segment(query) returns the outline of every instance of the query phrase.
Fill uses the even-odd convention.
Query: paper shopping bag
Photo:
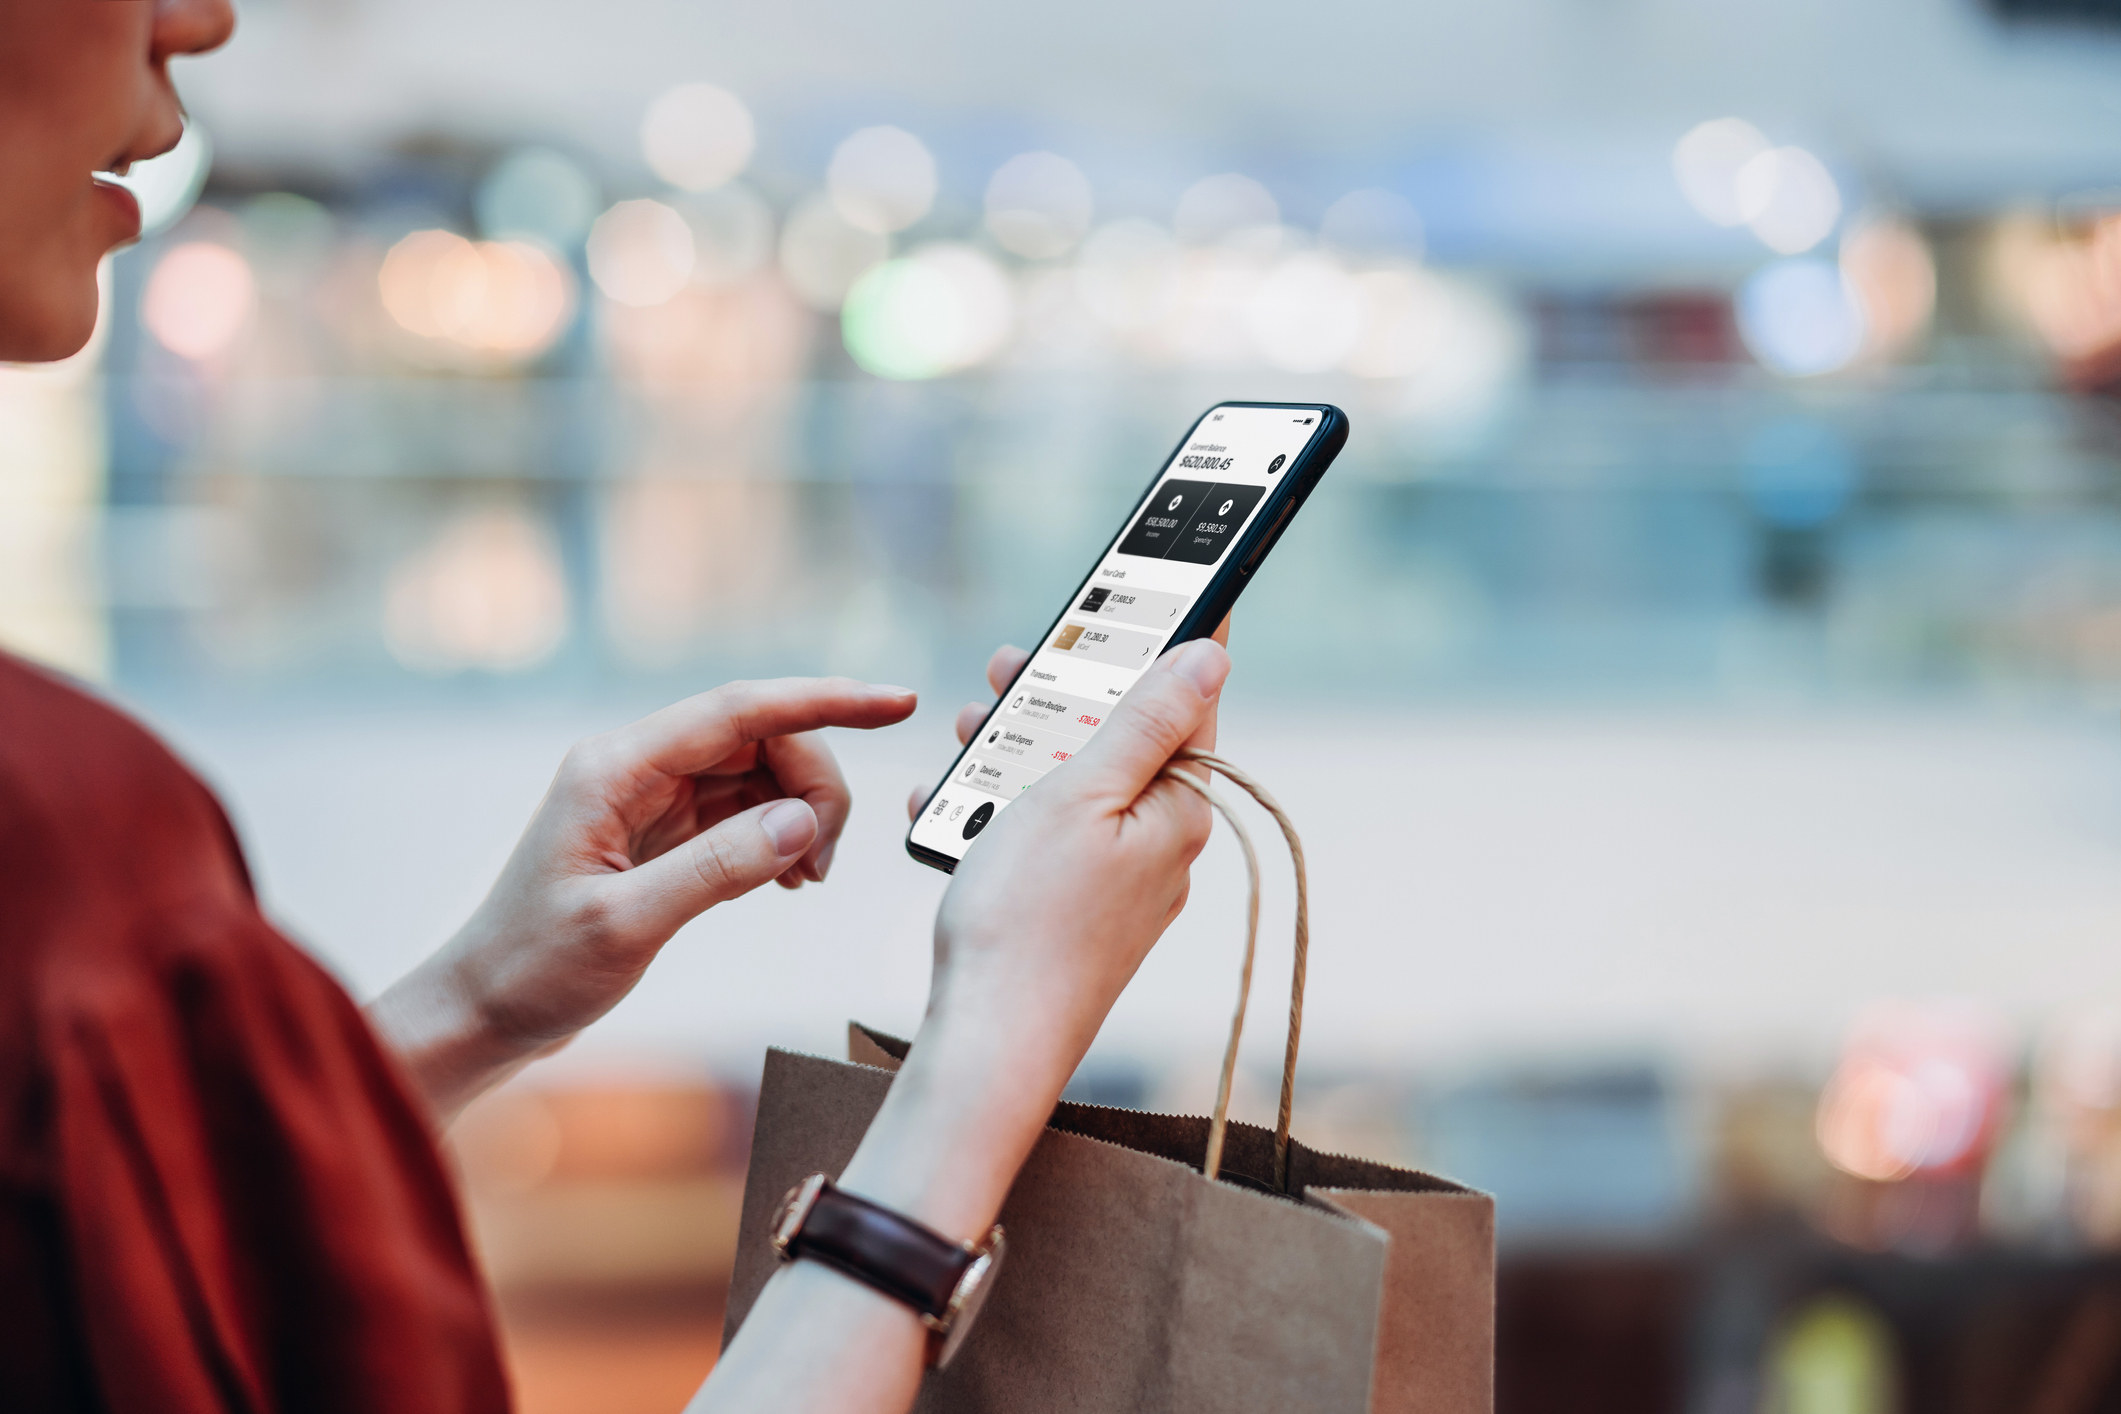
[[[916,1408],[936,1414],[1157,1413],[1486,1414],[1492,1409],[1494,1286],[1493,1205],[1488,1197],[1418,1171],[1310,1150],[1286,1134],[1302,991],[1298,966],[1279,1131],[1225,1121],[1236,1029],[1214,1115],[1173,1117],[1062,1101],[1013,1186],[1001,1214],[1010,1254],[983,1312],[951,1366],[929,1373]],[[840,1173],[881,1104],[907,1043],[852,1025],[848,1063],[771,1049],[766,1057],[724,1337],[732,1338],[775,1268],[768,1227],[782,1196],[813,1172]],[[1289,835],[1299,869],[1299,958],[1307,933],[1299,844],[1272,799],[1224,762],[1203,758],[1262,799]],[[1249,841],[1225,805],[1213,802],[1237,828],[1257,885]]]

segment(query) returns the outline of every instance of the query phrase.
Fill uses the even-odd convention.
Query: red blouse
[[[42,672],[0,654],[0,1409],[196,1414],[284,1410],[304,1414],[481,1414],[509,1407],[484,1287],[469,1254],[447,1175],[419,1106],[344,991],[260,915],[231,827],[210,792],[137,724]]]

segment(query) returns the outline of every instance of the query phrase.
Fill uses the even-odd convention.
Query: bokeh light
[[[695,252],[692,278],[695,283],[712,286],[742,279],[769,262],[774,252],[775,228],[772,210],[758,193],[743,183],[732,182],[707,193],[682,199],[675,205],[691,228]]]
[[[196,120],[187,118],[181,139],[171,151],[151,160],[133,163],[126,174],[107,178],[130,190],[140,205],[143,235],[151,235],[171,226],[191,209],[204,188],[212,163],[212,147],[206,133]]]
[[[432,229],[414,232],[395,244],[386,256],[378,275],[379,292],[386,310],[405,330],[428,339],[451,338],[453,330],[468,325],[483,294],[483,266],[471,241],[451,231]]]
[[[1323,372],[1338,365],[1349,356],[1364,331],[1366,316],[1363,287],[1335,261],[1314,252],[1289,256],[1274,267],[1253,294],[1245,313],[1255,349],[1268,365],[1289,372]]]
[[[1180,243],[1192,245],[1212,244],[1245,233],[1276,228],[1280,220],[1279,205],[1263,185],[1251,178],[1234,172],[1206,177],[1193,184],[1181,195],[1173,214],[1173,231]]]
[[[1443,279],[1422,269],[1403,268],[1367,272],[1357,277],[1365,318],[1364,328],[1345,358],[1345,369],[1359,377],[1375,379],[1412,378],[1422,373],[1438,359],[1450,330],[1453,311],[1451,293]]]
[[[2121,1110],[2121,1004],[2083,1004],[2058,1020],[2043,1040],[2038,1075],[2043,1099],[2068,1111],[2082,1111],[2097,1114]]]
[[[209,360],[227,351],[248,324],[256,304],[256,282],[249,264],[240,252],[219,243],[199,241],[178,245],[158,261],[142,295],[141,322],[166,349],[195,361]]]
[[[1835,1167],[1855,1177],[1880,1183],[1964,1168],[1979,1160],[1999,1129],[2004,1102],[2003,1063],[1992,1038],[1983,1027],[1967,1018],[1900,1007],[1881,1008],[1860,1026],[1819,1100],[1815,1132],[1822,1153]]]
[[[1518,382],[1529,356],[1529,334],[1519,313],[1493,292],[1473,282],[1416,265],[1401,265],[1362,272],[1353,276],[1363,317],[1360,331],[1339,366],[1359,378],[1390,385],[1381,401],[1407,425],[1428,432],[1464,433],[1476,430]]]
[[[856,281],[887,257],[890,242],[884,234],[852,224],[842,216],[837,206],[825,197],[813,197],[798,205],[789,215],[780,234],[779,255],[783,275],[802,301],[825,313],[838,310]]]
[[[1054,259],[1073,249],[1089,231],[1094,213],[1094,195],[1088,178],[1076,164],[1052,152],[1036,151],[1014,156],[996,170],[985,192],[985,220],[988,231],[1004,249],[1028,259]]]
[[[600,196],[595,182],[579,164],[559,152],[544,148],[524,148],[511,153],[490,170],[475,192],[474,207],[480,231],[493,239],[529,238],[560,250],[572,250],[583,240],[599,210]]]
[[[1785,1321],[1767,1352],[1757,1409],[1784,1414],[1888,1414],[1909,1407],[1902,1397],[1902,1357],[1892,1324],[1872,1304],[1844,1292],[1832,1291],[1808,1297]]]
[[[435,229],[411,233],[386,254],[377,282],[384,307],[404,330],[430,340],[447,341],[468,351],[513,361],[533,357],[549,348],[566,326],[574,307],[573,280],[565,268],[541,247],[515,241],[474,243],[450,231]]]
[[[1842,274],[1862,313],[1866,330],[1865,355],[1881,358],[1896,356],[1921,338],[1929,327],[1936,305],[1937,273],[1931,249],[1919,231],[1901,221],[1872,219],[1846,232],[1840,244],[1839,261]]]
[[[528,358],[548,349],[563,331],[573,311],[574,287],[568,271],[545,250],[523,241],[481,242],[477,248],[484,276],[482,297],[474,317],[457,337],[465,345],[513,358]]]
[[[2106,216],[2081,235],[2065,234],[2036,218],[2006,221],[1999,229],[1990,258],[2003,293],[2055,354],[2072,363],[2089,363],[2121,343],[2121,217]]]
[[[1769,150],[1769,143],[1753,125],[1737,118],[1723,118],[1701,123],[1679,139],[1672,156],[1672,166],[1682,193],[1697,212],[1716,225],[1730,227],[1744,225],[1748,218],[1738,191],[1738,174],[1749,162]]]
[[[406,558],[392,571],[386,593],[385,640],[392,654],[405,666],[429,673],[471,669],[518,671],[548,659],[564,638],[568,621],[567,586],[551,532],[518,509],[498,509],[471,513],[448,525],[432,544]]]
[[[619,202],[597,219],[586,242],[590,272],[600,291],[619,304],[642,307],[664,303],[687,285],[697,258],[691,226],[675,209],[655,200],[641,199]]]
[[[1331,205],[1320,220],[1320,241],[1344,257],[1365,262],[1394,259],[1418,259],[1424,251],[1424,228],[1418,212],[1410,201],[1396,193],[1378,188],[1364,188],[1349,192]]]
[[[1358,278],[1369,302],[1367,327],[1348,357],[1347,368],[1359,376],[1395,378],[1398,390],[1388,403],[1410,425],[1440,433],[1470,434],[1492,416],[1520,381],[1530,356],[1530,337],[1522,313],[1499,292],[1463,277],[1446,276],[1418,268],[1370,272]]]
[[[747,279],[710,286],[693,285],[662,305],[640,308],[613,304],[599,323],[616,374],[623,378],[652,387],[718,388],[732,394],[769,392],[799,375],[810,350],[814,321],[780,280]]]
[[[1243,232],[1271,239],[1232,239],[1216,245],[1181,249],[1176,302],[1170,316],[1149,330],[1142,349],[1176,363],[1199,368],[1233,369],[1262,363],[1253,321],[1256,304],[1269,275],[1274,247],[1279,243],[1279,227],[1245,227]]]
[[[1086,241],[1077,261],[1077,290],[1086,309],[1103,326],[1119,332],[1138,332],[1163,321],[1175,309],[1179,296],[1181,263],[1179,251],[1170,233],[1152,222],[1135,217],[1103,225]]]
[[[1750,159],[1738,172],[1735,187],[1738,204],[1748,226],[1763,243],[1780,254],[1793,255],[1807,252],[1829,236],[1840,219],[1842,204],[1839,189],[1821,160],[1801,147],[1773,148]]]
[[[913,226],[931,210],[938,188],[937,168],[932,154],[916,136],[898,127],[880,126],[861,129],[844,140],[835,151],[827,170],[827,187],[835,207],[850,225],[884,235]]]
[[[1766,368],[1786,376],[1813,376],[1839,370],[1855,358],[1865,343],[1864,315],[1839,268],[1823,260],[1804,258],[1775,262],[1755,273],[1739,291],[1737,310],[1740,333],[1749,350]]]
[[[850,354],[867,371],[892,379],[924,379],[959,370],[989,359],[1002,348],[1011,330],[1015,303],[1007,277],[993,260],[970,246],[941,242],[879,266],[864,275],[850,291],[843,314],[843,335]]]
[[[649,466],[616,487],[601,526],[605,578],[598,606],[622,658],[636,664],[667,666],[684,663],[686,649],[727,616],[765,613],[786,582],[789,541],[801,534],[798,503],[784,483],[699,474],[695,469]]]
[[[755,149],[756,135],[752,116],[739,97],[708,83],[691,83],[668,90],[651,104],[643,120],[640,137],[644,158],[659,178],[683,190],[698,192],[715,188],[739,175],[749,163]]]

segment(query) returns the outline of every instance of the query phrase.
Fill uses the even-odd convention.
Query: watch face
[[[950,1302],[949,1325],[936,1360],[938,1368],[949,1363],[975,1324],[993,1286],[1005,1253],[1005,1242],[1001,1228],[997,1225],[991,1236],[987,1251],[975,1260],[961,1278]]]

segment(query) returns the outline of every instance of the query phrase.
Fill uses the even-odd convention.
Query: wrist
[[[957,1241],[976,1241],[990,1230],[1017,1172],[1044,1128],[1070,1067],[1060,1068],[1041,1054],[1046,1048],[997,1026],[955,1025],[931,1011],[877,1116],[839,1182],[843,1188],[899,1212]]]
[[[428,1102],[438,1126],[445,1126],[475,1097],[551,1047],[515,1035],[488,1004],[464,934],[395,983],[367,1008],[369,1020],[382,1041],[396,1054]]]

